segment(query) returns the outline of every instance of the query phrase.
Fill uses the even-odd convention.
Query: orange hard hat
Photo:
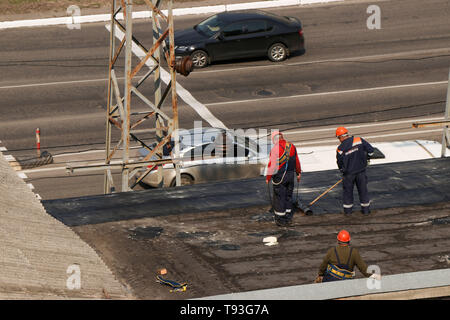
[[[345,230],[341,230],[338,234],[337,239],[340,242],[347,243],[351,240],[349,232]]]
[[[344,127],[338,127],[336,130],[336,137],[338,137],[345,134],[348,134],[348,130]]]
[[[281,137],[279,138],[283,138],[283,134],[279,131],[273,131],[271,135],[272,142],[274,143],[274,138],[278,135]]]

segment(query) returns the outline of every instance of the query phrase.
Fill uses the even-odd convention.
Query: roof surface
[[[151,190],[102,196],[43,201],[48,212],[74,229],[83,240],[94,247],[118,278],[129,286],[136,297],[150,299],[175,299],[198,298],[224,294],[307,284],[311,284],[328,249],[336,244],[336,235],[343,227],[351,233],[353,246],[357,247],[367,265],[379,265],[382,275],[389,275],[447,268],[450,243],[449,158],[370,166],[368,170],[369,187],[373,200],[373,212],[367,217],[356,212],[350,217],[341,216],[340,190],[334,190],[313,207],[315,215],[307,217],[297,212],[290,227],[280,228],[273,223],[264,179],[254,179],[160,190]],[[337,170],[305,173],[299,188],[300,196],[306,204],[339,179]],[[154,282],[159,267],[168,269],[167,279],[188,282],[187,292],[170,293],[169,288]],[[263,239],[269,236],[277,237],[278,245],[264,246]],[[356,278],[363,278],[358,270]]]

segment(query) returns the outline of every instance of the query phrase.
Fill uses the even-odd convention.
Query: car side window
[[[274,29],[274,25],[271,21],[267,21],[269,22],[266,22],[266,30],[264,31],[272,31]]]
[[[265,32],[267,29],[267,24],[265,20],[252,20],[254,21],[249,21],[247,24],[247,33],[254,33]]]
[[[214,157],[215,155],[214,143],[206,143],[206,144],[200,145],[193,148],[184,153],[183,158],[185,160],[192,160],[190,161],[197,160],[202,160],[206,159],[210,157]]]
[[[241,35],[245,32],[246,28],[245,23],[239,22],[238,23],[234,23],[227,26],[223,29],[223,35],[226,37],[236,36]]]

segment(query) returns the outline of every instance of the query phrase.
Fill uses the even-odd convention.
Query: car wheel
[[[279,62],[284,60],[286,59],[288,54],[288,50],[284,44],[280,43],[275,43],[269,48],[268,53],[268,57],[271,61],[275,62]]]
[[[203,68],[207,66],[209,61],[209,57],[207,53],[205,51],[201,50],[196,50],[191,54],[191,58],[194,66],[196,68]]]
[[[194,184],[194,181],[193,177],[187,174],[181,174],[180,179],[181,177],[181,186],[192,185]],[[176,178],[172,181],[171,186],[174,187],[176,186]]]

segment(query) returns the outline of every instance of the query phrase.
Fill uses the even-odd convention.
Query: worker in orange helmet
[[[359,137],[350,136],[347,129],[344,127],[338,127],[336,130],[336,136],[339,140],[340,144],[337,149],[336,154],[337,164],[343,175],[343,202],[344,214],[351,214],[352,212],[354,199],[353,198],[353,192],[354,186],[356,183],[361,207],[361,212],[364,214],[370,214],[370,200],[367,185],[368,181],[366,173],[366,168],[368,163],[368,159],[373,155],[374,151],[373,147],[365,140]]]
[[[320,266],[318,275],[315,281],[316,283],[350,279],[354,278],[355,274],[353,270],[355,265],[356,265],[362,274],[366,277],[372,276],[372,274],[367,272],[367,266],[361,257],[358,250],[355,248],[350,247],[350,240],[351,240],[349,232],[345,230],[341,230],[338,234],[337,239],[337,246],[329,249]]]
[[[301,172],[301,166],[296,147],[291,143],[286,141],[282,133],[278,131],[274,131],[272,134],[273,147],[270,152],[269,161],[267,168],[266,179],[267,185],[272,178],[274,195],[273,196],[273,206],[275,222],[280,226],[288,225],[291,221],[293,216],[293,200],[292,202],[295,179],[295,174],[297,177],[297,181],[300,182]]]

